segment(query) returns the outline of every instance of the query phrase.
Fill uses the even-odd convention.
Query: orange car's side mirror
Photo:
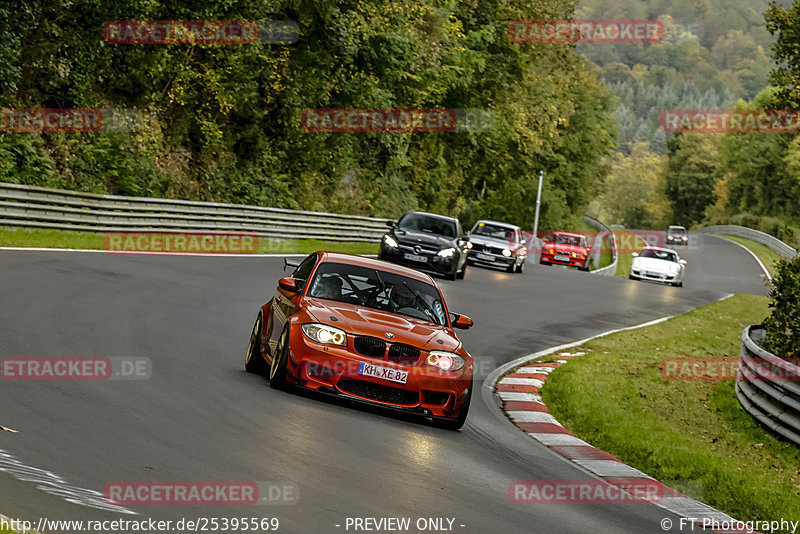
[[[453,321],[452,325],[454,328],[465,329],[465,330],[470,328],[474,325],[474,321],[466,315],[455,314],[456,316],[455,321]]]
[[[290,292],[295,293],[299,293],[300,289],[297,284],[297,279],[290,277],[284,277],[279,280],[279,287],[284,290]]]

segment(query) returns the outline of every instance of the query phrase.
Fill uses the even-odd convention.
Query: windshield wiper
[[[383,281],[380,275],[378,270],[374,270],[379,286],[380,291],[375,294],[375,298],[381,292],[383,292],[388,301],[388,305],[392,312],[396,311],[396,306],[393,302],[389,295],[388,289],[386,285]]]
[[[414,294],[416,301],[420,303],[431,318],[436,324],[439,324],[437,317],[434,311],[430,306],[421,296],[417,291],[412,288],[403,280],[403,285],[410,291]]]

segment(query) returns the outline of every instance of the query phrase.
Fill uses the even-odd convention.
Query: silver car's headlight
[[[455,248],[448,248],[438,251],[437,254],[438,256],[446,258],[451,257],[455,254],[456,250]]]
[[[426,359],[426,364],[436,367],[446,371],[455,371],[461,369],[467,361],[460,356],[454,353],[445,351],[430,351]]]
[[[512,255],[512,251],[506,248],[507,249],[503,249],[502,252],[503,256],[508,257],[509,257]]]
[[[384,236],[383,240],[386,245],[393,248],[398,248],[398,243],[388,234]]]
[[[319,343],[346,346],[346,334],[343,330],[323,324],[316,323],[302,324],[302,329],[306,336]]]

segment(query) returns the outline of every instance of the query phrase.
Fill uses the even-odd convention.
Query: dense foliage
[[[791,260],[786,260],[781,262],[778,267],[778,272],[773,280],[770,294],[771,300],[770,304],[771,314],[764,321],[766,333],[764,341],[764,348],[776,355],[786,358],[800,359],[800,255]]]
[[[539,168],[546,172],[542,225],[555,228],[580,213],[605,173],[599,159],[614,147],[614,99],[597,77],[600,71],[567,45],[511,43],[507,33],[509,19],[566,18],[573,12],[571,0],[549,0],[533,4],[519,0],[454,1],[324,0],[200,0],[189,3],[148,0],[26,0],[0,6],[0,105],[11,108],[134,108],[145,113],[143,124],[133,133],[0,133],[0,181],[121,194],[214,200],[393,217],[413,206],[472,219],[483,215],[531,225]],[[206,45],[125,45],[105,43],[101,31],[106,20],[295,20],[301,35],[296,44]],[[300,128],[300,115],[306,108],[440,108],[484,109],[492,114],[491,127],[480,131],[424,133],[310,133]]]
[[[624,151],[630,142],[650,142],[655,153],[666,154],[666,137],[658,127],[658,117],[662,110],[678,108],[688,109],[719,108],[732,104],[736,98],[752,98],[766,86],[770,70],[774,65],[768,54],[772,39],[764,27],[763,13],[768,7],[768,0],[706,0],[702,2],[689,2],[685,0],[622,0],[611,3],[601,0],[583,0],[575,18],[628,19],[660,20],[664,27],[664,40],[655,44],[582,44],[577,49],[602,67],[603,76],[620,100],[618,115],[620,124],[619,149]]]
[[[788,66],[772,75],[772,82],[785,88],[777,96],[784,97],[796,92],[800,60],[799,7],[783,8],[790,0],[769,4],[767,0],[706,0],[698,3],[681,0],[622,0],[612,5],[598,0],[586,0],[576,12],[576,18],[660,19],[666,29],[663,42],[650,45],[625,44],[609,45],[581,44],[578,49],[602,68],[602,76],[617,97],[618,154],[612,161],[602,194],[593,207],[594,213],[606,213],[627,226],[649,225],[658,229],[668,222],[689,226],[697,224],[735,224],[743,222],[793,242],[792,226],[800,220],[797,205],[800,162],[800,143],[790,134],[667,134],[660,126],[660,113],[672,109],[721,109],[800,108],[798,99],[775,99],[773,91],[767,88],[769,73],[780,62]],[[638,160],[641,165],[650,157],[641,149],[644,145],[653,154],[668,158],[659,178],[666,199],[651,195],[651,200],[637,210],[632,201],[624,215],[619,211],[620,195],[638,186],[622,161]],[[777,42],[770,58],[772,42]]]

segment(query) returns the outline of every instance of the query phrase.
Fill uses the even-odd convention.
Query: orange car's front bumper
[[[325,393],[344,396],[368,403],[434,417],[454,418],[458,415],[467,397],[471,383],[473,365],[471,359],[458,371],[448,372],[424,363],[428,351],[422,351],[418,361],[412,365],[397,364],[385,359],[369,357],[356,352],[354,345],[354,336],[348,334],[347,347],[318,343],[308,338],[298,325],[290,329],[289,356],[287,360],[288,382]],[[365,375],[361,363],[392,370],[392,375],[407,373],[404,383]]]

